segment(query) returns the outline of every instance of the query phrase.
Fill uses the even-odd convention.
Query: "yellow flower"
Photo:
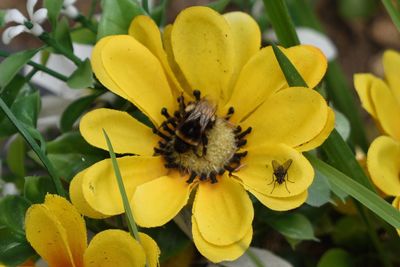
[[[373,182],[377,187],[387,195],[396,196],[400,196],[400,181],[399,177],[400,169],[400,122],[399,118],[400,114],[400,77],[398,73],[400,66],[400,54],[394,51],[390,50],[384,53],[383,62],[385,73],[385,81],[371,74],[356,74],[354,78],[354,84],[362,103],[362,105],[372,116],[383,135],[375,139],[370,146],[367,155],[367,165],[368,171]]]
[[[87,248],[87,236],[85,223],[82,217],[72,205],[65,199],[57,195],[53,195],[47,194],[43,204],[34,204],[27,210],[25,221],[26,235],[27,239],[39,255],[48,263],[50,267],[80,267],[99,266],[108,267],[122,266],[143,267],[146,262],[146,255],[149,262],[149,266],[158,266],[159,249],[155,241],[145,234],[140,233],[141,245],[127,232],[120,230],[108,230],[98,233],[91,241]]]
[[[99,109],[88,113],[81,119],[80,130],[83,136],[90,144],[103,149],[108,149],[101,129],[106,130],[118,154],[133,154],[117,158],[137,223],[144,227],[158,227],[173,219],[188,202],[191,195],[193,200],[192,232],[195,245],[202,254],[213,262],[235,259],[244,253],[252,239],[253,206],[246,189],[267,207],[276,210],[288,210],[300,206],[307,199],[307,190],[314,177],[313,168],[301,152],[315,148],[325,140],[333,128],[334,114],[319,94],[308,88],[289,88],[270,46],[260,50],[260,31],[256,22],[245,13],[237,12],[221,15],[206,7],[192,7],[180,12],[174,24],[165,28],[162,37],[155,23],[149,17],[139,16],[131,24],[128,35],[109,36],[99,41],[95,46],[92,57],[92,67],[99,81],[113,92],[131,102],[147,115],[155,127],[155,132],[126,113],[108,109]],[[123,206],[110,159],[106,159],[82,171],[74,177],[70,189],[72,201],[84,215],[99,218],[124,213]],[[310,46],[298,46],[283,50],[299,71],[310,88],[315,87],[324,75],[327,65],[326,59],[318,49]]]

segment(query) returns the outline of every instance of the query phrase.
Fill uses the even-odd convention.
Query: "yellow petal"
[[[196,194],[193,206],[193,215],[195,218],[200,232],[204,239],[215,245],[224,246],[235,243],[242,238],[248,231],[253,219],[254,213],[251,201],[243,186],[227,175],[220,178],[217,183],[211,184],[209,181],[200,183]]]
[[[161,108],[164,107],[174,111],[175,103],[164,72],[160,62],[151,52],[134,38],[128,35],[115,35],[107,39],[105,43],[98,48],[99,52],[93,53],[93,57],[100,56],[94,64],[94,71],[99,80],[106,85],[107,81],[112,80],[119,88],[109,88],[114,91],[122,90],[129,100],[151,119],[154,124],[159,125],[165,119],[161,114]],[[112,83],[106,86],[113,86]]]
[[[157,144],[159,138],[154,134],[150,128],[139,122],[128,114],[128,113],[110,109],[100,108],[85,114],[80,123],[80,131],[85,140],[94,146],[108,151],[108,147],[106,141],[103,131],[104,129],[109,137],[116,153],[127,153],[151,156],[154,154],[154,148]]]
[[[107,72],[103,64],[102,56],[101,54],[105,45],[111,40],[115,37],[112,36],[107,36],[98,41],[94,47],[92,54],[91,63],[93,71],[95,74],[97,78],[104,86],[114,93],[128,100],[130,100],[129,96],[124,92],[125,91],[118,86],[112,79]]]
[[[373,82],[377,79],[376,77],[370,74],[355,74],[354,77],[354,86],[358,94],[361,101],[361,103],[364,109],[376,119],[376,115],[375,106],[371,98],[371,90]]]
[[[98,214],[105,216],[110,216],[123,213],[124,209],[121,196],[115,175],[111,160],[107,159],[95,164],[84,170],[83,178],[78,177],[78,181],[74,183],[75,177],[70,188],[73,204],[77,206],[78,210],[83,211],[89,210],[87,206]],[[121,173],[127,195],[130,200],[137,186],[141,184],[159,177],[163,175],[167,172],[163,165],[164,163],[162,157],[154,157],[128,156],[127,157],[117,158],[117,160]],[[74,200],[84,198],[83,202],[76,202]],[[74,196],[79,194],[79,198]],[[90,216],[93,214],[84,214]]]
[[[67,237],[68,245],[72,254],[73,259],[76,266],[83,266],[83,253],[87,246],[87,238],[86,227],[85,222],[74,206],[64,198],[57,195],[46,194],[44,205],[48,210],[48,211],[55,215],[62,226],[65,230]]]
[[[192,96],[192,89],[189,84],[176,61],[174,56],[173,51],[171,40],[171,35],[173,26],[170,24],[164,28],[163,35],[163,42],[165,51],[167,55],[167,59],[170,67],[174,75],[183,89],[186,93],[187,95]]]
[[[134,195],[131,203],[136,222],[141,226],[146,227],[155,227],[163,225],[175,217],[180,210],[186,205],[191,191],[191,187],[187,182],[186,184],[187,177],[183,177],[178,173],[174,172],[174,173],[159,178],[138,186]]]
[[[314,177],[314,172],[313,168],[306,158],[298,151],[284,144],[272,144],[250,148],[247,155],[242,162],[243,166],[235,175],[241,179],[246,189],[250,188],[264,195],[274,197],[289,197],[301,194],[311,185]],[[283,179],[281,185],[277,181],[278,178],[274,173],[272,161],[276,160],[279,165],[283,166],[286,161],[292,160]]]
[[[154,22],[149,16],[140,15],[134,18],[130,25],[129,30],[129,34],[150,50],[158,59],[161,63],[167,76],[168,81],[172,89],[174,89],[174,96],[178,97],[182,89],[171,68],[168,62],[167,56],[164,50],[163,45],[161,39],[161,35],[158,26]]]
[[[248,190],[264,205],[270,209],[277,211],[286,211],[297,208],[298,207],[302,205],[306,200],[308,196],[308,191],[304,191],[304,192],[298,195],[291,197],[284,198],[280,198],[270,197],[260,193],[257,191],[250,189]]]
[[[114,267],[119,266],[142,267],[145,265],[146,261],[145,254],[140,244],[127,232],[120,230],[106,230],[97,234],[91,241],[84,255],[85,267]]]
[[[108,216],[101,213],[92,208],[86,200],[83,194],[83,190],[82,185],[84,177],[84,175],[87,169],[85,169],[77,174],[72,180],[70,184],[70,189],[69,189],[71,201],[79,212],[80,213],[88,217],[93,218],[99,219],[108,217]]]
[[[385,73],[385,77],[388,83],[390,88],[395,96],[398,103],[400,103],[400,78],[398,72],[400,64],[400,54],[397,52],[393,50],[386,50],[383,56],[383,62]]]
[[[196,89],[201,91],[203,95],[215,101],[226,98],[226,93],[233,70],[234,55],[233,42],[233,37],[228,24],[222,16],[210,8],[197,6],[188,8],[181,12],[176,19],[172,29],[171,35],[172,47],[175,59],[190,85],[193,90]]]
[[[393,200],[392,205],[393,207],[400,211],[400,196],[398,196]],[[400,236],[400,229],[396,229],[399,236]]]
[[[262,103],[271,95],[281,89],[288,87],[288,85],[271,47],[267,47],[262,49],[251,58],[243,68],[240,74],[231,98],[224,108],[227,109],[232,105],[235,109],[235,113],[232,118],[235,121],[241,121],[251,112]],[[312,46],[300,45],[288,49],[280,48],[293,64],[302,76],[309,88],[315,87],[320,81],[324,75],[327,67],[327,60],[320,50]]]
[[[387,134],[391,136],[397,140],[400,140],[400,124],[398,118],[399,113],[400,115],[400,104],[396,100],[393,94],[384,82],[380,79],[375,79],[372,84],[371,93],[371,98],[374,104],[377,118],[382,128]]]
[[[149,266],[147,267],[155,267],[159,266],[159,262],[160,250],[157,244],[151,237],[146,234],[142,233],[139,233],[140,241],[140,243],[143,248],[146,255],[147,262]]]
[[[235,84],[241,69],[254,54],[259,51],[261,44],[261,32],[259,27],[256,21],[252,17],[245,13],[241,12],[230,12],[223,15],[230,27],[232,33],[234,45],[234,71],[230,83],[229,90],[227,93],[229,99],[233,89],[233,85]]]
[[[248,228],[246,233],[241,239],[234,243],[226,246],[220,246],[207,242],[203,237],[200,232],[195,218],[192,215],[192,228],[193,240],[199,252],[205,257],[209,260],[215,263],[223,261],[231,261],[236,259],[243,255],[248,248],[252,239],[253,232],[251,226]]]
[[[295,147],[310,141],[318,135],[324,128],[328,118],[327,105],[324,99],[317,92],[306,88],[294,87],[282,90],[272,96],[261,106],[243,123],[242,128],[252,127],[253,131],[249,134],[247,139],[248,143],[248,147],[254,146],[258,146],[264,143],[284,143],[292,147]]]
[[[368,151],[367,158],[367,165],[369,173],[374,184],[382,191],[386,194],[394,196],[399,195],[400,189],[400,182],[399,178],[400,168],[400,143],[387,136],[380,136],[372,142]]]
[[[66,231],[56,216],[43,204],[35,204],[30,207],[26,213],[25,224],[26,238],[38,254],[48,263],[50,267],[67,267],[76,266],[73,260],[72,254],[68,244],[68,239]]]
[[[330,108],[328,106],[328,114],[327,121],[324,127],[320,133],[315,137],[311,140],[301,145],[296,147],[297,150],[301,152],[306,151],[308,151],[318,147],[327,139],[334,128],[335,126],[335,115],[334,111]]]

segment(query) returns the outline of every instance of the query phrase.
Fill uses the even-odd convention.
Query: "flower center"
[[[188,183],[192,183],[196,179],[203,181],[208,180],[212,183],[217,182],[217,177],[227,171],[231,173],[237,170],[241,167],[240,160],[247,155],[246,151],[238,152],[239,149],[246,144],[245,136],[251,132],[251,127],[242,132],[242,128],[228,121],[234,112],[232,106],[224,117],[216,116],[216,106],[208,100],[200,97],[200,91],[196,91],[192,92],[196,100],[186,103],[182,95],[177,99],[179,106],[179,110],[175,112],[172,117],[164,107],[161,112],[166,118],[159,129],[153,131],[163,139],[159,143],[159,147],[154,148],[156,154],[162,155],[166,162],[164,167],[177,169],[183,174],[189,175]]]

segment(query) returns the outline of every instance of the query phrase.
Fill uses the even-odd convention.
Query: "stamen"
[[[200,175],[200,180],[203,181],[205,181],[207,178],[207,174],[203,173]]]
[[[234,131],[235,134],[239,134],[242,130],[242,129],[240,125],[239,126],[238,125]]]
[[[152,129],[153,133],[154,133],[161,137],[162,138],[166,141],[168,142],[171,141],[171,137],[168,136],[163,133],[157,129],[155,128]]]
[[[249,127],[247,129],[236,136],[238,138],[236,139],[241,139],[247,135],[253,130],[251,129],[253,128]]]
[[[171,118],[171,117],[168,112],[167,108],[163,107],[161,111],[161,114],[167,118],[167,119]]]
[[[201,92],[198,90],[194,90],[193,93],[193,95],[197,101],[199,101],[201,97]]]
[[[189,178],[189,179],[185,182],[189,184],[193,182],[197,175],[196,173],[192,171]]]
[[[210,179],[212,184],[217,183],[216,172],[211,172],[209,175]]]
[[[175,131],[174,130],[169,128],[165,121],[161,124],[162,129],[166,131],[170,134],[173,135],[175,134]]]
[[[244,146],[245,144],[246,146],[247,140],[243,139],[240,139],[237,143],[237,147],[239,148]]]
[[[225,117],[226,120],[229,120],[232,116],[234,113],[234,108],[232,107],[230,107],[227,112],[226,116]]]

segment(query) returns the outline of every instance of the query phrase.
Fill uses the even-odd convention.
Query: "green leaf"
[[[324,253],[324,254],[318,263],[317,267],[339,267],[337,266],[344,267],[352,267],[354,266],[352,262],[352,256],[347,252],[342,249],[336,248],[335,249],[331,249]]]
[[[50,154],[56,154],[75,153],[87,155],[87,154],[94,155],[107,155],[109,154],[88,144],[82,137],[79,132],[69,132],[59,136],[54,140],[47,143],[47,152]]]
[[[119,1],[111,0],[102,0],[102,8],[103,12],[99,24],[97,38],[98,40],[106,36],[116,34],[127,34],[129,26],[132,20],[136,16],[145,14],[145,12],[137,1],[129,0],[117,0]]]
[[[70,181],[78,172],[92,165],[102,159],[102,157],[94,155],[86,155],[75,153],[65,153],[63,154],[47,154],[48,158],[54,167],[57,174],[61,178],[66,181]]]
[[[31,147],[50,174],[57,189],[57,193],[62,196],[67,197],[65,191],[58,176],[57,176],[54,168],[49,160],[46,156],[44,152],[38,145],[33,138],[29,130],[27,130],[23,123],[19,121],[1,98],[0,99],[0,106],[1,110],[5,113],[8,118],[18,130],[19,133],[23,136],[26,141]]]
[[[335,114],[335,128],[342,138],[344,140],[348,140],[350,136],[351,129],[349,120],[340,112],[336,110],[334,110]]]
[[[67,81],[67,85],[72,88],[79,89],[86,88],[92,86],[93,82],[94,82],[92,69],[91,67],[90,60],[86,59],[83,63],[79,65],[79,66],[72,74],[68,79]]]
[[[222,13],[229,4],[232,1],[230,0],[216,0],[206,5],[209,7],[220,13]]]
[[[96,34],[95,34],[90,30],[86,28],[80,28],[82,29],[77,29],[72,32],[71,33],[71,37],[74,43],[85,44],[87,44],[92,45],[96,43]]]
[[[12,105],[19,94],[24,89],[30,88],[26,85],[26,81],[24,77],[20,75],[16,75],[10,82],[0,93],[0,98],[8,105],[6,106],[10,106]],[[2,122],[5,118],[5,114],[2,112],[0,112],[0,122]]]
[[[309,188],[308,189],[308,197],[306,201],[307,204],[314,207],[319,207],[329,202],[331,198],[330,193],[330,185],[326,178],[318,172],[316,172],[313,182]]]
[[[338,10],[340,15],[346,19],[352,19],[367,18],[372,16],[377,10],[378,4],[379,2],[375,0],[342,0],[338,1]]]
[[[286,56],[280,49],[280,48],[273,44],[272,46],[275,56],[276,57],[282,71],[290,87],[291,86],[299,86],[308,87],[306,83],[295,67]]]
[[[361,251],[369,247],[368,243],[370,239],[367,233],[367,229],[359,217],[353,216],[347,216],[338,220],[333,228],[331,235],[332,240],[337,246],[344,247],[350,249],[354,251]]]
[[[9,266],[15,266],[20,264],[27,260],[31,256],[36,254],[30,246],[25,237],[24,226],[25,214],[30,204],[26,199],[18,196],[7,196],[0,201],[0,262]]]
[[[25,176],[24,191],[24,197],[26,198],[33,203],[43,203],[45,198],[46,193],[56,193],[55,187],[54,186],[50,178],[50,177],[28,176],[26,178]]]
[[[191,242],[175,223],[171,221],[165,225],[161,228],[153,228],[143,229],[143,231],[151,236],[157,243],[160,248],[161,252],[160,258],[160,262],[163,262],[177,255],[181,252],[185,250],[191,243]]]
[[[298,213],[294,213],[290,214],[286,213],[281,215],[274,216],[268,217],[270,218],[265,219],[268,224],[283,235],[288,238],[298,240],[311,240],[318,241],[314,234],[314,231],[311,223],[308,218],[303,215]]]
[[[10,144],[7,151],[7,159],[6,157],[8,167],[10,171],[17,175],[19,177],[24,177],[26,172],[25,165],[25,157],[26,149],[25,142],[21,136],[17,135],[16,137]]]
[[[53,32],[56,29],[57,25],[57,21],[64,1],[62,0],[44,0],[44,7],[48,10],[48,14],[49,20],[53,28]]]
[[[64,16],[64,18],[60,20],[56,29],[54,33],[54,36],[56,41],[64,50],[70,52],[68,53],[73,53],[73,47],[70,32],[70,28],[68,20]]]
[[[93,102],[96,97],[97,99],[98,94],[93,94],[95,95],[91,95],[84,97],[83,97],[75,101],[68,106],[63,113],[61,117],[60,123],[60,127],[62,132],[67,132],[71,130],[72,130],[73,125],[76,121],[88,108]]]
[[[328,178],[330,184],[338,187],[346,193],[351,196],[384,220],[391,225],[396,228],[400,228],[400,212],[397,210],[375,193],[360,184],[346,175],[310,154],[305,155],[317,171],[321,172],[324,176]]]
[[[40,109],[40,97],[39,92],[35,92],[28,95],[21,96],[15,101],[11,107],[11,111],[12,111],[14,115],[20,122],[29,127],[35,128],[38,116]],[[17,132],[17,130],[13,124],[7,119],[4,119],[0,124],[0,136],[8,136]]]
[[[33,49],[35,50],[28,50],[16,53],[11,55],[5,59],[0,63],[0,90],[2,89],[11,82],[11,81],[18,73],[27,62],[40,50],[37,49]]]

